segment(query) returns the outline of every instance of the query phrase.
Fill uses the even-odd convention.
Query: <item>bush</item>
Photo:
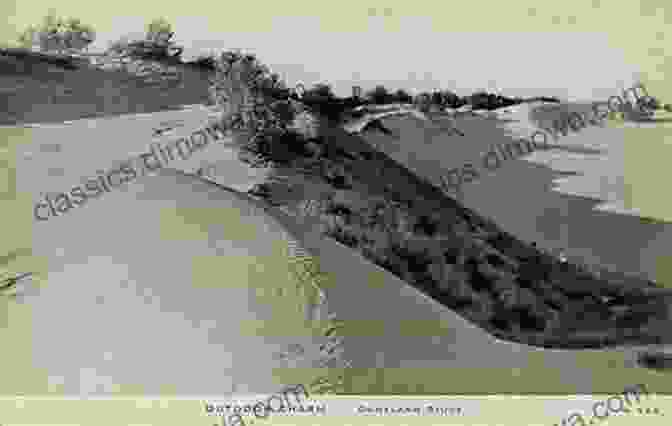
[[[412,97],[408,92],[402,89],[399,89],[394,93],[393,98],[394,102],[404,103],[408,103],[408,104],[412,103],[413,98]]]
[[[289,129],[298,111],[296,105],[291,103],[288,90],[277,74],[273,74],[268,67],[262,64],[255,56],[235,51],[222,53],[215,61],[215,74],[211,81],[210,94],[213,102],[222,109],[222,118],[230,128],[247,132],[248,139],[245,150],[260,157],[262,163],[273,160],[273,143],[288,143],[292,136]],[[283,101],[285,108],[279,106]]]
[[[146,40],[158,44],[168,44],[170,39],[173,37],[174,33],[171,25],[168,21],[163,18],[159,18],[152,21],[147,25],[147,29]]]
[[[419,110],[423,112],[429,112],[431,105],[431,100],[432,98],[430,93],[426,92],[422,92],[415,97],[414,102],[414,103]]]
[[[648,97],[644,98],[638,99],[637,103],[640,109],[647,110],[647,109],[653,111],[662,109],[662,105],[659,100],[653,97]]]
[[[214,56],[210,55],[203,55],[205,56],[200,56],[193,60],[188,62],[188,64],[204,70],[211,71],[216,71],[216,60]]]
[[[123,37],[109,46],[107,52],[138,59],[162,61],[171,60],[175,62],[179,62],[184,49],[182,46],[178,46],[172,39],[174,36],[171,25],[164,19],[155,19],[148,24],[144,39],[139,39],[133,40],[127,36]]]
[[[148,41],[140,40],[138,41],[132,41],[125,45],[120,46],[119,52],[121,55],[128,56],[139,59],[162,61],[168,59],[179,60],[184,48],[174,45],[171,41],[169,44],[158,44],[153,41]]]
[[[18,38],[19,44],[26,48],[30,48],[35,45],[39,45],[40,51],[56,51],[60,53],[64,51],[80,51],[84,49],[95,40],[96,34],[92,26],[82,23],[80,19],[74,18],[66,18],[58,17],[51,11],[43,20],[42,24],[35,26],[30,26],[20,34]]]
[[[367,99],[371,102],[375,104],[381,104],[390,103],[391,99],[390,100],[391,96],[387,89],[381,85],[377,85],[373,90],[369,91],[366,95]]]
[[[302,96],[302,99],[312,99],[312,98],[320,100],[328,100],[336,98],[330,85],[322,83],[319,83],[314,85],[311,89],[305,91]]]

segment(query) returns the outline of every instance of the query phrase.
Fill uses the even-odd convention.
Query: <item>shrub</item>
[[[174,33],[171,25],[165,18],[159,18],[152,21],[147,25],[147,29],[146,40],[158,44],[168,44],[170,39],[173,37]]]
[[[378,85],[372,90],[367,93],[366,96],[370,101],[375,104],[382,104],[389,103],[391,96],[387,89],[383,85]]]
[[[458,95],[451,91],[447,90],[442,93],[443,97],[444,107],[458,108],[463,105],[462,104],[462,100]]]
[[[319,83],[314,85],[311,89],[308,90],[303,93],[302,99],[311,98],[315,98],[332,99],[336,98],[331,87],[329,84]]]
[[[41,51],[56,51],[60,53],[64,51],[80,51],[84,49],[95,40],[96,35],[92,26],[82,23],[81,19],[73,18],[66,18],[58,17],[51,11],[43,20],[42,24],[35,26],[30,26],[19,35],[18,40],[23,47],[29,48],[38,44]]]
[[[414,103],[419,110],[426,113],[429,112],[431,105],[431,94],[427,92],[422,92],[415,97],[414,102]]]
[[[209,71],[216,71],[216,58],[212,55],[204,55],[196,58],[188,63],[188,64],[196,67],[202,69]]]
[[[248,140],[244,149],[256,155],[262,164],[273,160],[273,143],[293,143],[292,138],[299,139],[290,129],[299,107],[289,99],[289,92],[277,74],[273,74],[268,67],[262,64],[254,55],[246,54],[236,51],[223,52],[215,62],[216,71],[211,81],[210,94],[214,103],[222,109],[222,119],[233,129],[247,133]]]
[[[146,33],[143,39],[137,39],[133,40],[128,35],[109,45],[108,52],[139,59],[162,61],[172,59],[178,62],[184,50],[183,46],[178,46],[172,39],[174,35],[171,25],[163,18],[151,21],[147,26]]]
[[[108,46],[106,53],[121,54],[125,52],[132,41],[130,36],[126,35],[121,37],[117,40],[110,43]]]
[[[172,42],[166,44],[162,43],[155,43],[154,41],[140,40],[129,40],[125,38],[112,44],[108,51],[124,56],[127,56],[138,59],[162,61],[169,59],[179,59],[183,51],[183,47],[177,46]]]
[[[408,92],[402,89],[399,89],[394,93],[393,98],[395,102],[404,103],[412,103],[413,98],[412,97]]]
[[[658,110],[662,109],[662,105],[660,101],[657,99],[653,97],[647,97],[649,98],[644,98],[638,99],[637,103],[640,108],[646,110],[646,109],[651,110]]]

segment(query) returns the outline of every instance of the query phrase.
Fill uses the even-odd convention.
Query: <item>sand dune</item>
[[[321,269],[333,277],[333,284],[324,289],[330,307],[344,323],[344,354],[352,363],[353,386],[347,391],[354,393],[393,392],[460,393],[547,394],[580,393],[614,393],[631,383],[644,383],[657,389],[668,389],[664,375],[635,367],[636,353],[645,348],[617,348],[606,350],[559,350],[543,349],[499,340],[430,298],[387,271],[373,264],[347,247],[330,238],[321,237],[315,229],[306,230],[309,220],[303,224],[272,207],[270,213],[295,233],[302,235],[304,244],[319,256]],[[487,383],[474,377],[488,377]]]
[[[1,336],[7,346],[3,388],[16,392],[71,394],[134,394],[226,395],[232,392],[277,392],[279,383],[309,382],[321,372],[309,369],[320,359],[314,356],[320,339],[310,335],[302,312],[315,300],[287,277],[287,258],[282,253],[289,235],[300,238],[309,251],[319,255],[320,268],[331,276],[325,292],[330,311],[345,322],[342,357],[353,362],[348,374],[351,392],[372,392],[370,379],[383,378],[373,388],[382,392],[422,386],[445,392],[484,392],[483,385],[467,378],[476,374],[499,378],[488,386],[490,392],[616,392],[634,378],[657,390],[663,380],[646,370],[630,368],[634,355],[631,350],[589,351],[540,350],[497,340],[399,280],[345,248],[281,214],[241,195],[176,171],[165,170],[80,210],[60,218],[58,226],[36,226],[33,242],[33,256],[48,261],[40,276],[16,297],[1,299],[7,322]],[[283,364],[282,352],[296,354],[292,364]],[[129,212],[121,218],[116,211]]]
[[[276,392],[299,379],[282,367],[315,368],[330,358],[317,348],[327,340],[316,326],[326,326],[326,313],[317,293],[292,277],[287,249],[297,241],[273,218],[234,193],[178,171],[163,170],[156,176],[146,176],[123,191],[118,191],[58,218],[58,222],[36,224],[31,245],[35,277],[14,296],[1,296],[3,318],[3,389],[7,392],[74,394],[164,394],[225,396],[233,392]],[[299,377],[310,383],[320,371]]]
[[[167,168],[52,221],[34,225],[23,241],[31,262],[14,259],[13,268],[32,266],[37,279],[20,290],[18,296],[1,298],[6,325],[0,333],[10,351],[6,353],[3,388],[15,394],[19,390],[32,393],[225,395],[231,392],[275,392],[280,384],[307,383],[326,372],[311,370],[320,359],[315,350],[321,341],[305,324],[302,312],[316,300],[287,276],[287,256],[282,254],[290,236],[319,257],[320,268],[330,277],[323,290],[330,310],[344,322],[342,356],[353,364],[346,374],[349,392],[535,393],[620,392],[625,384],[646,383],[652,390],[667,389],[664,376],[634,366],[635,350],[583,351],[546,350],[499,341],[390,274],[332,240],[320,237],[318,230],[243,195]],[[225,183],[236,161],[219,158],[223,165],[214,180]],[[32,181],[19,179],[30,194],[48,184],[46,175]],[[61,156],[73,151],[65,141],[59,149],[45,149],[42,155]],[[91,165],[107,166],[102,155],[89,148]],[[189,121],[191,112],[178,114],[187,132],[199,120]],[[63,190],[76,176],[70,173],[52,190]],[[73,132],[67,143],[84,146]],[[204,157],[210,159],[221,147],[214,146]],[[473,377],[489,377],[487,386]],[[140,149],[140,138],[129,148]],[[155,123],[170,118],[156,116]]]
[[[172,111],[150,114],[130,115],[74,121],[67,124],[36,125],[29,129],[22,129],[16,138],[16,174],[17,190],[31,195],[37,200],[43,194],[67,191],[73,186],[90,177],[96,177],[98,172],[109,170],[126,160],[135,158],[134,163],[138,170],[142,167],[137,156],[151,151],[152,143],[164,147],[207,127],[214,121],[211,111],[205,108],[191,108],[180,111]],[[173,150],[174,161],[162,161],[163,166],[193,172],[200,168],[220,164],[223,160],[227,165],[228,185],[244,190],[263,180],[264,170],[252,170],[237,160],[235,147],[237,142],[231,135],[219,140],[208,139],[209,143],[206,148],[195,152],[186,160]],[[155,129],[162,129],[172,122],[177,123],[169,132],[156,133]]]

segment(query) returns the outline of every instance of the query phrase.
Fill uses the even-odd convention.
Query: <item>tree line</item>
[[[442,111],[446,108],[458,108],[468,105],[473,109],[492,110],[519,104],[526,102],[537,101],[560,103],[560,99],[553,97],[536,97],[532,98],[510,97],[480,91],[468,96],[460,96],[449,90],[439,90],[428,92],[423,92],[413,95],[404,89],[390,90],[381,84],[368,91],[362,93],[361,87],[353,87],[352,97],[340,98],[334,94],[330,85],[323,83],[319,83],[308,89],[302,90],[302,102],[309,104],[330,104],[341,105],[345,107],[353,107],[365,104],[376,104],[380,105],[397,103],[414,104],[423,112],[429,112],[433,110]]]

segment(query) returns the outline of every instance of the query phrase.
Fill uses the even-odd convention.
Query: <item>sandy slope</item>
[[[98,170],[108,171],[123,160],[129,159],[151,150],[150,144],[158,144],[163,147],[206,127],[213,122],[209,109],[192,107],[183,111],[174,111],[71,121],[64,124],[39,124],[20,130],[20,142],[15,143],[17,191],[29,193],[37,199],[41,193],[66,191],[86,178],[95,177]],[[227,163],[228,184],[234,186],[239,185],[245,189],[263,177],[258,170],[253,173],[237,160],[233,147],[236,143],[231,136],[220,140],[208,139],[209,143],[205,149],[196,152],[187,159],[182,159],[174,150],[175,160],[164,162],[164,166],[186,171],[195,171],[199,168],[223,161]],[[169,129],[157,136],[154,129]],[[140,164],[134,163],[139,172]]]
[[[351,393],[366,392],[405,393],[411,392],[430,393],[541,393],[612,392],[630,382],[644,382],[667,392],[668,385],[664,376],[632,368],[635,349],[596,351],[547,350],[497,341],[448,309],[425,297],[390,273],[372,265],[350,249],[333,242],[324,242],[320,253],[334,253],[321,258],[321,265],[339,278],[337,287],[326,289],[330,304],[349,325],[346,329],[346,353],[356,366],[366,368],[355,373]],[[369,279],[360,279],[358,269]],[[474,377],[487,377],[487,380],[474,380]],[[343,265],[345,259],[354,261]]]
[[[150,141],[164,145],[204,127],[208,121],[208,112],[200,107],[188,110],[141,115],[128,115],[101,119],[79,120],[59,125],[37,125],[31,128],[2,128],[6,145],[10,149],[4,152],[4,160],[9,160],[15,174],[8,182],[16,184],[15,196],[1,199],[5,212],[11,212],[3,223],[2,255],[9,254],[9,264],[3,264],[3,275],[17,271],[50,268],[49,288],[59,287],[51,284],[62,281],[54,276],[62,265],[59,256],[71,253],[80,263],[79,273],[86,274],[82,279],[63,278],[72,291],[82,292],[82,299],[62,291],[38,300],[60,300],[55,307],[59,310],[66,306],[76,312],[78,308],[75,301],[82,300],[81,310],[95,309],[96,300],[89,298],[102,296],[114,300],[108,313],[98,319],[106,324],[97,323],[103,328],[113,326],[113,316],[126,311],[131,317],[119,317],[118,329],[101,332],[100,351],[107,336],[115,335],[122,339],[124,328],[148,335],[155,335],[169,346],[173,331],[166,334],[159,324],[165,320],[150,321],[144,330],[133,323],[142,324],[143,310],[147,310],[146,315],[166,315],[165,322],[173,321],[186,334],[172,342],[195,342],[200,345],[209,345],[207,331],[202,330],[192,333],[179,317],[189,316],[188,312],[178,308],[171,314],[167,314],[157,307],[144,308],[139,288],[121,287],[130,259],[141,259],[154,250],[142,245],[148,237],[148,226],[161,224],[161,209],[154,207],[153,214],[143,215],[149,208],[134,199],[144,186],[141,176],[126,187],[121,187],[49,221],[40,223],[33,219],[32,205],[46,192],[67,192],[72,186],[80,183],[82,178],[95,177],[97,170],[107,170],[121,161],[147,151]],[[114,381],[103,378],[99,389],[92,384],[95,379],[82,377],[78,386],[75,360],[68,366],[53,367],[68,369],[64,392],[111,392],[112,382],[127,383],[124,392],[159,392],[160,376],[171,377],[167,369],[178,364],[181,355],[164,365],[157,364],[153,374],[147,370],[145,376],[131,369],[118,373],[122,365],[126,365],[136,343],[117,341],[109,343],[123,353],[114,367],[119,375]],[[209,355],[203,350],[203,358],[193,362],[197,365],[192,373],[185,367],[175,379],[175,391],[184,394],[228,392],[233,379],[225,369],[232,356],[223,351],[228,347],[220,345],[219,349],[213,349]],[[186,160],[178,159],[165,165],[190,172],[213,162],[224,162],[231,185],[247,189],[264,177],[257,171],[251,171],[237,159],[234,140],[229,137],[211,142],[205,149]],[[16,319],[32,311],[3,299],[5,319],[15,326],[7,330],[9,342],[27,336],[33,336],[35,346],[54,344],[63,351],[64,359],[71,358],[80,345],[75,342],[69,345],[55,342],[48,336],[58,336],[53,330],[36,328],[31,333],[21,328]],[[149,275],[152,267],[167,272],[163,277],[139,279],[139,287],[153,294],[160,282],[169,285],[170,279],[189,283],[191,268],[183,265],[179,259],[168,261],[157,253],[138,268]],[[259,391],[271,384],[272,376],[265,368],[273,365],[267,360],[255,362],[254,355],[250,355],[251,369],[246,378],[241,367],[237,391],[245,391],[245,386],[252,386],[252,390]],[[212,318],[220,324],[232,323],[232,318],[239,318],[244,321],[247,303],[244,298],[237,301],[230,295],[225,296],[234,304]],[[165,182],[151,188],[170,206],[181,199],[180,189]],[[35,392],[45,392],[47,381],[42,377],[24,385],[14,381],[5,381],[5,390],[31,389]],[[190,305],[197,311],[207,311],[208,302],[212,307],[211,312],[217,312],[216,298],[194,295],[201,300]],[[245,259],[246,250],[229,241],[228,259]],[[75,329],[66,332],[66,336],[76,339],[77,335],[86,332],[83,328],[77,331],[75,323],[77,318],[60,318]],[[81,359],[81,366],[104,361],[103,352],[96,354],[93,347],[85,351],[88,356],[99,357],[98,361]],[[153,128],[177,125],[172,134],[153,137]],[[108,282],[110,292],[93,296],[82,289],[93,289]],[[205,243],[203,260],[217,254],[206,238],[201,244]],[[180,242],[180,236],[172,243],[178,246],[172,254],[177,257],[180,250],[190,250],[188,243]],[[154,238],[155,249],[171,249],[159,239]],[[148,355],[139,365],[140,371],[153,363]],[[213,272],[213,276],[231,276],[229,271],[218,269],[226,265],[214,267],[222,273]],[[241,349],[240,356],[252,347],[232,340]],[[239,262],[237,266],[244,269],[246,265],[253,269],[255,261]],[[183,297],[176,293],[166,296],[176,304]],[[81,326],[94,330],[95,321],[81,322]],[[28,353],[16,352],[17,359],[31,359]],[[266,370],[266,376],[259,378],[253,373],[257,370]],[[171,272],[166,269],[166,262],[182,272]],[[199,191],[191,188],[182,192],[186,196]],[[129,246],[139,249],[133,256],[127,250]],[[271,350],[257,349],[257,353],[271,354]],[[262,247],[271,249],[270,241],[266,240]],[[134,384],[143,384],[144,390],[133,388]],[[48,356],[49,350],[39,349],[40,354]],[[235,225],[234,229],[245,232],[241,225]],[[246,318],[249,323],[257,317],[253,315]],[[52,323],[51,325],[68,329],[62,324]],[[228,213],[235,211],[224,206],[220,205]],[[241,310],[241,315],[230,313],[236,309]],[[169,385],[161,391],[172,392]],[[137,318],[133,320],[131,312],[137,312]],[[234,251],[239,251],[240,256],[231,256]],[[181,206],[191,205],[182,199]],[[112,242],[105,240],[106,236],[116,240]],[[56,379],[59,371],[51,371]],[[47,328],[51,320],[45,317]],[[212,374],[219,369],[222,375]],[[127,339],[141,339],[139,335]],[[159,328],[149,332],[154,325]],[[87,374],[85,367],[80,374]],[[96,249],[103,250],[97,256]],[[198,202],[191,207],[198,208]],[[207,195],[203,201],[209,202]]]
[[[280,384],[294,384],[297,377],[279,370],[293,362],[299,367],[318,367],[317,361],[326,360],[317,347],[327,342],[309,320],[315,313],[316,294],[296,281],[289,272],[288,235],[284,228],[249,202],[210,183],[170,170],[161,170],[158,176],[146,176],[123,191],[118,191],[58,218],[58,223],[43,222],[35,225],[31,248],[36,279],[25,284],[16,297],[1,296],[3,356],[3,392],[74,394],[135,394],[226,395],[232,392],[278,392]],[[281,354],[298,346],[304,351],[283,361]],[[309,383],[319,375],[319,370],[299,378]]]
[[[279,314],[285,319],[307,302],[294,283],[282,280],[287,266],[276,250],[288,233],[297,236],[319,256],[321,268],[331,276],[325,291],[330,309],[345,321],[344,357],[352,361],[346,391],[357,393],[387,392],[536,393],[617,392],[631,383],[648,383],[651,389],[667,389],[661,375],[632,367],[632,350],[590,351],[550,351],[497,341],[453,312],[426,297],[397,278],[330,239],[325,239],[279,212],[255,207],[250,198],[165,169],[158,177],[146,177],[53,220],[33,225],[23,239],[33,251],[31,265],[49,276],[17,298],[2,298],[3,323],[2,338],[9,348],[2,387],[7,391],[74,393],[223,394],[234,391],[270,392],[277,388],[274,378],[285,383],[308,382],[319,373],[301,368],[313,366],[312,360],[296,361],[294,368],[284,369],[278,353],[293,350],[287,346],[298,341],[311,348],[316,340],[304,337],[285,321],[272,320]],[[80,173],[107,165],[112,157],[125,151],[120,147],[107,148],[110,158],[89,147],[86,166],[65,158],[73,145],[88,149],[73,132],[59,151],[47,149],[34,171],[47,168],[57,155]],[[130,128],[147,133],[158,122],[180,118],[187,133],[202,117],[193,111],[169,117],[157,115],[144,124],[109,125],[106,133]],[[79,178],[71,172],[55,185],[44,173],[30,180],[17,179],[24,191],[34,194],[46,185],[51,191],[65,190]],[[215,181],[226,181],[237,162],[218,157],[223,147],[215,145],[201,156],[221,160]],[[283,338],[252,338],[262,317],[268,334]],[[173,163],[190,172],[201,157]],[[139,137],[124,148],[138,151],[143,145]],[[49,142],[32,137],[39,148]],[[29,264],[16,258],[13,266]],[[269,295],[269,287],[282,292]],[[99,123],[90,131],[105,129]]]
[[[272,214],[286,226],[302,236],[306,246],[319,255],[321,269],[333,276],[333,285],[324,288],[330,307],[344,323],[344,353],[355,369],[349,373],[351,382],[347,393],[411,393],[415,392],[436,393],[513,394],[614,393],[631,383],[645,383],[653,388],[668,391],[670,387],[665,377],[655,372],[633,367],[636,348],[601,350],[548,350],[498,340],[463,318],[420,292],[395,276],[330,238],[321,237],[315,229],[305,230],[310,221],[301,224],[282,212],[272,209]]]
[[[285,281],[287,263],[280,254],[287,233],[302,236],[308,248],[319,254],[321,269],[331,274],[331,285],[325,289],[330,309],[345,321],[344,357],[352,361],[354,369],[348,375],[350,392],[439,392],[617,392],[634,379],[661,390],[662,380],[648,371],[628,368],[629,351],[547,351],[498,341],[379,268],[332,241],[306,231],[275,211],[270,215],[243,196],[167,169],[80,210],[59,218],[59,226],[40,224],[33,239],[33,255],[48,260],[48,275],[26,287],[16,299],[2,298],[6,321],[2,337],[7,346],[3,386],[6,391],[40,393],[226,395],[230,392],[277,392],[276,380],[291,383],[316,377],[313,360],[300,361],[285,369],[278,355],[297,343],[314,348],[320,340],[305,337],[306,329],[291,320],[308,301],[292,281]],[[474,375],[499,379],[493,382],[468,380]],[[121,218],[117,211],[129,212]]]

